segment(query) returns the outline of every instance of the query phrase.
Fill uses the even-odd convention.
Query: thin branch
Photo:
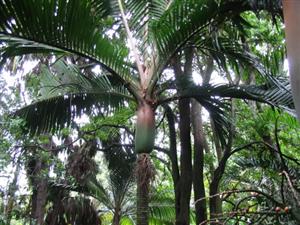
[[[286,171],[282,171],[282,172],[285,176],[288,182],[288,184],[290,187],[294,197],[297,202],[297,203],[300,208],[300,200],[299,195],[296,191],[292,183],[288,173]]]
[[[273,197],[266,193],[255,189],[247,189],[243,190],[231,190],[218,193],[217,194],[208,196],[198,199],[194,202],[194,206],[195,205],[202,201],[206,199],[209,199],[214,198],[218,196],[221,196],[234,193],[238,193],[251,192],[256,193],[262,195],[271,201],[275,204],[279,206],[283,206],[285,205],[281,203],[274,199]]]

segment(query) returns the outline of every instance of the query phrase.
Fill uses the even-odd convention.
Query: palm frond
[[[279,87],[273,83],[268,83],[264,85],[259,86],[255,85],[234,85],[222,84],[214,85],[194,86],[190,86],[183,91],[181,97],[207,98],[233,98],[251,100],[267,103],[273,106],[280,107],[284,107],[294,109],[294,107],[291,92],[291,88],[288,80],[283,78],[279,80],[280,79],[273,79],[278,85],[280,82],[280,87]]]
[[[83,75],[74,67],[63,62],[58,62],[54,68],[59,75],[57,76],[53,75],[47,67],[42,67],[42,95],[40,99],[30,105],[24,107],[14,113],[14,115],[25,119],[30,133],[34,134],[46,132],[53,132],[71,124],[71,121],[76,117],[94,112],[111,112],[123,106],[125,102],[133,99],[131,95],[124,86],[112,85],[109,77],[105,75],[88,77]]]
[[[130,194],[131,189],[134,182],[134,168],[136,159],[136,155],[131,146],[129,149],[127,149],[121,145],[121,140],[120,131],[115,131],[114,135],[110,135],[107,141],[102,140],[102,144],[105,150],[103,151],[109,174],[109,188],[112,192],[115,204],[124,207],[126,203],[126,198],[131,197]]]
[[[162,59],[169,60],[172,55],[180,49],[185,43],[191,39],[191,37],[202,30],[210,24],[212,20],[216,16],[218,5],[215,1],[200,0],[196,1],[181,1],[177,0],[172,2],[171,6],[166,10],[159,20],[155,21],[151,24],[151,29],[155,39],[155,43],[160,55]]]
[[[171,224],[169,225],[174,224],[175,219],[175,215],[174,200],[165,196],[156,194],[153,195],[155,196],[151,196],[151,204],[149,205],[150,211],[150,224],[156,225],[160,225],[164,224],[166,225]]]
[[[126,8],[128,12],[131,15],[129,21],[129,25],[133,32],[134,37],[138,40],[141,52],[143,57],[143,61],[148,65],[153,59],[150,57],[156,54],[156,50],[153,44],[153,36],[149,28],[150,24],[154,21],[158,20],[163,14],[169,5],[168,0],[149,0],[143,1],[135,0],[127,1]]]
[[[281,5],[280,1],[272,1],[266,0],[254,1],[234,0],[230,1],[204,0],[190,0],[188,1],[174,0],[162,16],[157,21],[153,21],[150,25],[150,29],[153,34],[155,42],[155,46],[158,50],[160,58],[161,66],[165,65],[175,53],[186,47],[186,45],[193,43],[198,40],[203,40],[211,35],[210,27],[214,27],[214,29],[225,21],[238,17],[242,12],[249,11],[255,11],[266,10],[270,12],[275,16],[280,14],[281,10]]]
[[[96,209],[90,199],[81,197],[67,197],[62,199],[58,202],[56,202],[47,210],[47,214],[45,220],[45,225],[52,224],[56,225],[67,224],[85,224],[85,223],[98,225],[102,223],[101,222]]]
[[[70,52],[90,59],[95,61],[112,74],[120,77],[127,82],[132,82],[129,69],[123,61],[128,54],[126,46],[112,40],[105,35],[103,22],[111,12],[110,1],[104,0],[101,1],[87,0],[78,1],[44,0],[36,2],[35,0],[21,1],[6,0],[0,2],[0,41],[7,46],[1,50],[1,56],[2,60],[11,55],[47,52]]]
[[[288,110],[289,113],[294,111],[294,108],[289,81],[285,79],[280,80],[273,78],[274,82],[271,82],[265,85],[258,86],[254,85],[230,85],[226,84],[210,85],[199,86],[195,85],[189,85],[183,89],[180,96],[176,95],[172,97],[159,100],[159,104],[166,102],[175,100],[179,98],[195,98],[209,113],[215,124],[217,132],[223,145],[224,144],[230,128],[231,121],[228,117],[227,113],[231,106],[225,101],[233,98],[258,101],[269,104],[273,106]],[[276,85],[280,83],[280,86]]]

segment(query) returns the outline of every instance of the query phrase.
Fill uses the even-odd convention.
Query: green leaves
[[[78,117],[84,114],[92,114],[92,112],[104,112],[108,113],[113,111],[124,105],[126,101],[132,100],[131,96],[124,86],[118,85],[112,85],[109,77],[105,75],[96,76],[92,75],[89,77],[83,75],[73,66],[65,64],[63,61],[58,61],[53,68],[56,72],[56,75],[52,74],[48,68],[42,66],[42,81],[41,98],[37,101],[17,111],[14,115],[24,118],[31,133],[35,133],[52,132],[70,125],[71,121],[76,117]]]
[[[165,99],[161,99],[160,103],[180,98],[195,98],[210,114],[215,123],[216,129],[224,145],[225,142],[225,138],[230,128],[231,121],[228,117],[227,113],[230,109],[230,105],[227,100],[234,98],[248,100],[252,100],[270,104],[270,105],[281,108],[293,114],[294,109],[292,97],[290,89],[289,81],[282,79],[280,85],[279,80],[274,78],[271,82],[261,86],[251,85],[229,85],[225,84],[213,85],[205,85],[201,86],[191,85],[186,86],[182,91],[180,96],[175,96]]]
[[[35,0],[23,1],[18,2],[7,0],[0,3],[0,42],[4,42],[7,46],[1,50],[1,56],[2,60],[10,56],[20,54],[60,52],[70,52],[90,59],[95,61],[112,74],[119,77],[124,80],[130,81],[129,69],[123,61],[129,52],[126,47],[110,40],[104,33],[104,27],[101,26],[101,21],[106,19],[111,10],[109,1],[92,1],[87,0],[79,1],[70,1],[54,0],[48,1],[44,0],[36,2]]]
[[[209,25],[216,14],[217,10],[217,3],[214,1],[201,0],[195,1],[174,1],[165,13],[161,17],[160,19],[156,21],[151,24],[151,29],[155,37],[155,43],[161,57],[164,61],[166,63],[174,53],[175,53],[189,41],[192,37],[194,35],[202,30]]]

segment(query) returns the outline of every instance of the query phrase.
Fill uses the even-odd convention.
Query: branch
[[[288,182],[288,184],[290,187],[294,197],[297,202],[297,203],[300,208],[300,202],[299,195],[296,191],[287,172],[286,171],[282,171],[282,172],[285,176]]]
[[[274,199],[273,197],[266,193],[255,189],[247,189],[243,190],[231,190],[218,193],[217,194],[208,196],[198,199],[194,202],[194,206],[195,205],[202,201],[206,199],[209,199],[214,198],[218,196],[221,196],[234,193],[238,193],[251,192],[256,193],[262,195],[273,202],[275,204],[283,207],[285,205],[281,203]]]

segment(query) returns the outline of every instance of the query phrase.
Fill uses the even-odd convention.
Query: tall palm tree
[[[284,87],[274,79],[270,79],[267,85],[259,87],[247,86],[239,87],[231,85],[206,86],[197,86],[184,78],[180,82],[180,92],[175,94],[173,90],[177,86],[171,81],[164,82],[161,78],[166,68],[174,61],[174,57],[188,47],[203,47],[207,42],[201,38],[211,30],[207,27],[216,27],[223,22],[234,18],[244,11],[254,9],[270,9],[276,12],[281,8],[267,0],[258,2],[239,0],[226,1],[204,0],[156,0],[152,1],[92,0],[69,1],[57,0],[23,0],[19,1],[9,0],[2,0],[0,4],[0,40],[3,44],[1,48],[1,61],[5,62],[7,58],[19,55],[35,53],[68,57],[72,55],[77,55],[101,67],[101,75],[86,76],[75,66],[64,63],[61,69],[66,73],[58,73],[52,68],[43,70],[47,73],[61,74],[60,79],[56,76],[50,81],[56,88],[50,91],[50,95],[44,96],[36,102],[20,110],[16,114],[26,119],[30,133],[37,133],[53,131],[69,125],[72,119],[84,113],[106,111],[110,112],[131,102],[136,103],[136,125],[135,150],[137,154],[137,225],[148,224],[148,199],[149,183],[153,176],[153,168],[149,155],[153,149],[155,136],[155,109],[162,104],[184,98],[196,98],[210,113],[220,131],[224,133],[227,121],[222,109],[227,105],[222,102],[222,98],[246,98],[275,104],[292,106],[289,97],[289,88]],[[236,46],[227,46],[231,51],[238,51],[237,57],[244,56],[251,66],[258,68],[256,62],[252,60],[250,56],[239,50]],[[226,48],[222,49],[214,48],[215,53],[226,55]]]

